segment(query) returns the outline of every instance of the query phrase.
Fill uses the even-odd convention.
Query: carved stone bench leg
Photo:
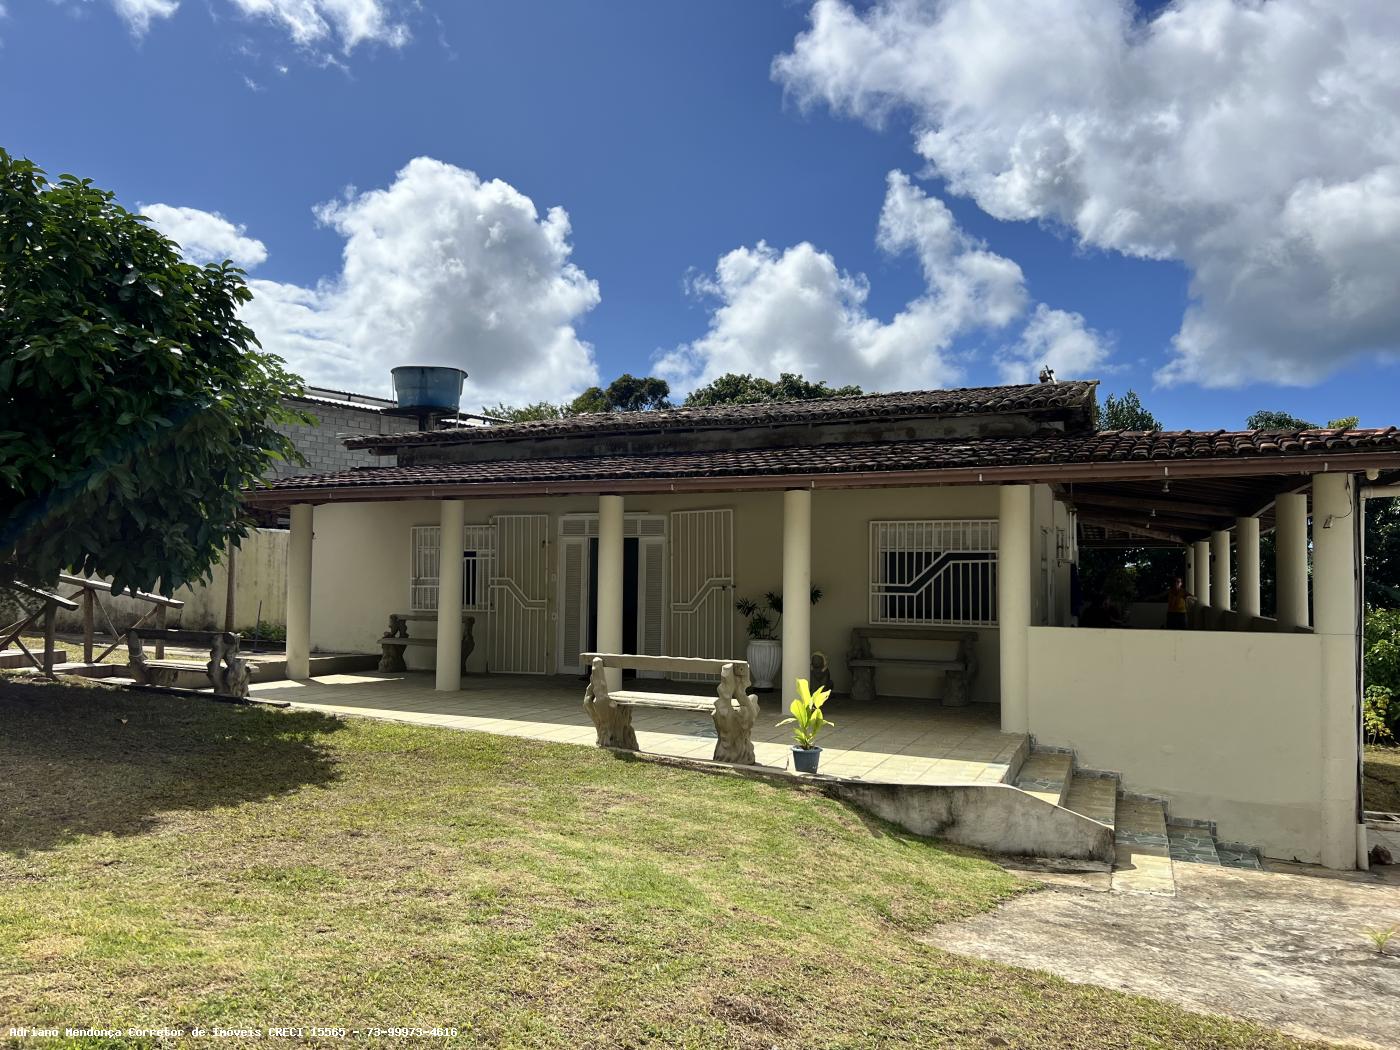
[[[873,701],[876,697],[875,684],[875,667],[856,667],[851,669],[852,681],[850,699],[859,702]]]
[[[595,658],[589,682],[586,688],[583,707],[595,726],[598,746],[636,751],[639,746],[631,720],[631,708],[614,706],[609,699],[602,660]]]
[[[966,706],[969,702],[969,685],[965,671],[951,670],[945,673],[944,695],[942,701],[942,706],[949,707],[957,707]]]
[[[402,672],[408,670],[404,657],[406,645],[382,644],[382,655],[377,669],[382,672]]]
[[[749,691],[751,682],[749,672],[743,667],[727,664],[722,668],[716,703],[712,715],[718,737],[712,760],[748,765],[757,764],[752,738],[752,729],[758,713],[758,698]]]

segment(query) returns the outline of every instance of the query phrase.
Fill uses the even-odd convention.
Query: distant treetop
[[[833,387],[824,381],[809,381],[799,374],[782,373],[776,381],[748,374],[728,373],[691,392],[683,403],[690,407],[729,404],[748,404],[789,400],[815,400],[836,397],[861,395],[864,391],[857,385]]]
[[[1099,425],[1101,429],[1120,431],[1159,431],[1163,429],[1161,422],[1144,407],[1138,394],[1130,389],[1120,397],[1110,394],[1106,396],[1099,415]]]

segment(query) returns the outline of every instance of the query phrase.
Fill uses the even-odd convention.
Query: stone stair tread
[[[1115,868],[1111,886],[1115,891],[1167,896],[1175,896],[1172,850],[1166,823],[1166,805],[1162,801],[1124,797],[1118,800],[1115,828]]]
[[[1111,827],[1115,826],[1118,782],[1115,778],[1087,776],[1076,772],[1071,778],[1062,805],[1066,808]]]
[[[1222,863],[1213,834],[1208,827],[1174,824],[1168,824],[1167,829],[1171,857],[1174,862],[1200,863],[1218,866]]]
[[[1026,793],[1056,805],[1063,805],[1073,773],[1073,755],[1061,752],[1032,752],[1021,765],[1015,781],[1015,786]]]

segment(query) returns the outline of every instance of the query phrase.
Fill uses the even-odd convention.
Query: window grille
[[[933,626],[991,626],[997,624],[996,583],[998,524],[996,520],[919,520],[910,521],[874,521],[870,523],[870,624]]]
[[[494,552],[494,529],[492,525],[466,525],[463,534],[463,574],[462,607],[466,612],[487,612],[490,608],[490,582]],[[438,585],[441,550],[439,526],[417,526],[412,529],[412,548],[409,604],[411,612],[432,612],[438,609]]]

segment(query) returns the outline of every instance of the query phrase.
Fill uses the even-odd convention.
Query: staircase
[[[1012,781],[1015,788],[1114,828],[1116,849],[1112,880],[1112,890],[1170,896],[1175,894],[1174,864],[1197,863],[1258,870],[1262,867],[1256,853],[1246,845],[1218,843],[1213,823],[1170,820],[1166,801],[1123,792],[1119,774],[1077,769],[1073,752],[1039,748],[1030,751]]]

